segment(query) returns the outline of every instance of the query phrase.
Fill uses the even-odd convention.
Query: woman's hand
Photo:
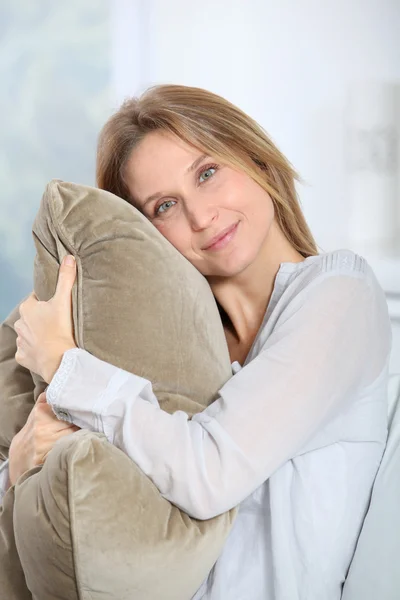
[[[60,266],[57,286],[54,296],[47,302],[39,301],[33,292],[19,307],[20,319],[15,322],[14,328],[18,335],[17,340],[17,351],[15,355],[16,361],[24,367],[41,376],[45,382],[50,383],[61,362],[64,352],[69,349],[77,347],[74,339],[73,330],[72,305],[72,290],[76,276],[76,264],[74,259],[70,265],[65,259]]]
[[[51,407],[46,401],[46,394],[42,393],[38,398],[36,403],[28,417],[27,421],[23,428],[15,435],[12,441],[9,452],[9,478],[11,485],[14,485],[18,478],[27,471],[36,466],[43,464],[48,454],[58,439],[71,434],[80,429],[76,426],[58,419],[53,412]]]

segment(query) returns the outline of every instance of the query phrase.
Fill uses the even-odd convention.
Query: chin
[[[232,257],[228,260],[224,260],[222,256],[221,256],[220,260],[213,263],[213,264],[205,266],[204,263],[198,270],[206,277],[234,277],[238,275],[248,268],[252,261],[244,258],[240,259],[237,257]]]

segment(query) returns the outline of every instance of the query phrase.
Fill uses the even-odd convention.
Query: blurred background
[[[338,248],[350,248],[368,258],[386,293],[394,330],[393,370],[400,370],[400,0],[337,0],[333,2],[314,0],[204,0],[200,3],[188,0],[71,0],[67,3],[48,0],[0,0],[0,321],[31,291],[34,250],[31,228],[46,183],[54,178],[94,185],[96,137],[105,121],[127,96],[138,94],[154,83],[178,83],[203,87],[228,98],[260,122],[302,176],[304,183],[298,186],[299,196],[307,219],[322,252]]]

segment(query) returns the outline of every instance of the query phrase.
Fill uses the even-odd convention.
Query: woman
[[[240,503],[239,514],[219,560],[195,597],[216,600],[307,600],[338,599],[355,548],[386,439],[386,390],[391,337],[385,298],[366,260],[347,250],[318,254],[295,194],[295,172],[261,128],[244,113],[221,98],[203,90],[178,86],[159,86],[124,104],[103,128],[98,151],[98,185],[132,202],[207,279],[216,298],[225,330],[234,375],[221,390],[216,402],[189,421],[181,412],[171,416],[160,410],[150,382],[132,374],[118,387],[118,370],[76,347],[72,330],[71,291],[75,278],[75,266],[61,265],[56,294],[49,302],[38,302],[33,295],[21,305],[21,319],[16,323],[18,351],[15,358],[22,365],[40,374],[50,385],[25,426],[14,439],[10,452],[10,483],[31,466],[41,463],[57,438],[81,427],[102,431],[146,472],[164,496],[197,519],[209,519]]]

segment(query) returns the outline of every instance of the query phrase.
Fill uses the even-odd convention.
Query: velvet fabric
[[[77,262],[77,280],[73,290],[73,320],[77,345],[104,360],[150,380],[162,408],[170,413],[180,409],[192,416],[215,399],[219,390],[232,374],[229,354],[217,305],[207,281],[157,230],[142,214],[126,201],[99,189],[54,180],[47,187],[32,229],[37,250],[34,268],[34,290],[40,300],[49,300],[54,294],[60,262],[66,254],[73,254]],[[124,453],[110,444],[102,434],[81,430],[58,441],[42,466],[27,473],[7,492],[3,506],[13,500],[13,509],[0,517],[0,544],[5,545],[15,536],[16,551],[11,560],[20,560],[28,589],[35,600],[113,599],[118,600],[190,600],[216,561],[234,520],[236,509],[208,521],[196,521],[165,500],[152,483]],[[16,308],[0,329],[0,449],[2,458],[6,458],[12,437],[24,424],[35,400],[46,385],[39,377],[18,366],[13,357],[16,350],[14,324],[19,312]],[[0,565],[0,587],[7,578]],[[15,594],[15,600],[29,596]]]
[[[0,326],[0,461],[7,460],[10,445],[13,438],[26,422],[33,405],[39,395],[47,385],[37,376],[18,364],[15,360],[17,334],[14,329],[14,324],[19,318],[18,305]]]

